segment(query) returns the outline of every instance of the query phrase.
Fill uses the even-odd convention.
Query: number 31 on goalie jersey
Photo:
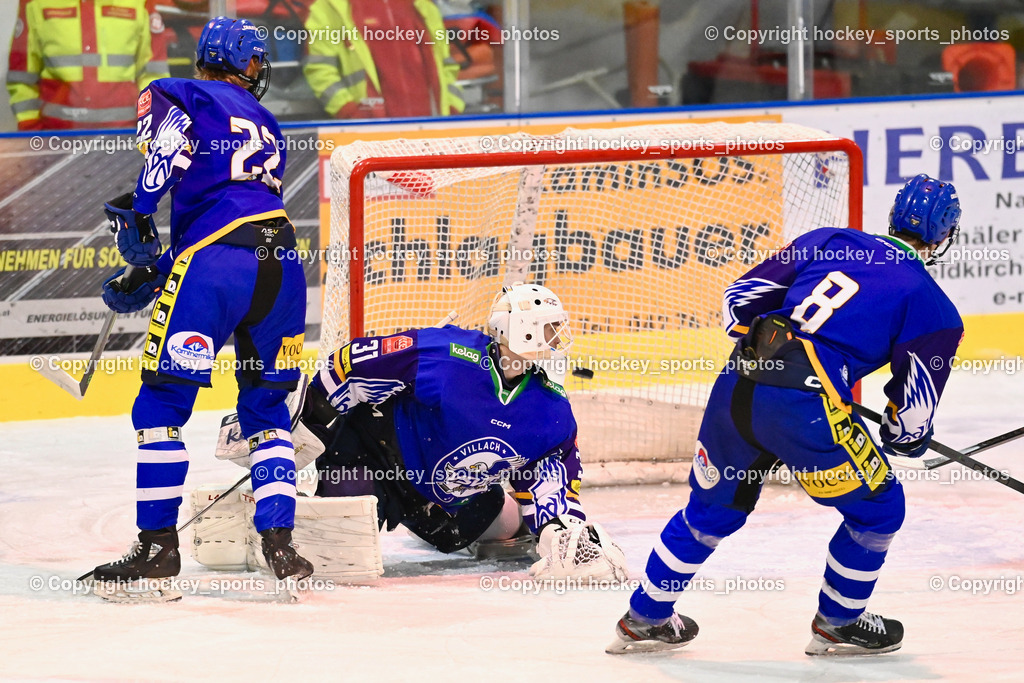
[[[799,322],[801,331],[813,334],[829,319],[834,312],[848,302],[860,288],[857,282],[852,279],[841,271],[831,271],[794,310],[791,317],[794,321]],[[817,308],[809,318],[807,313],[813,307]],[[838,287],[838,291],[832,291],[834,287]]]

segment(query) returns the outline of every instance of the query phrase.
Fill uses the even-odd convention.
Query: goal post
[[[731,347],[721,327],[722,291],[734,278],[797,236],[820,226],[861,228],[863,159],[854,142],[802,126],[770,123],[712,124],[662,124],[621,128],[569,129],[552,136],[510,135],[359,142],[337,148],[331,158],[331,222],[321,337],[322,356],[353,337],[431,326],[453,309],[459,313],[459,326],[482,328],[492,299],[504,282],[527,281],[549,286],[564,301],[575,336],[570,367],[593,370],[593,378],[567,376],[565,385],[579,424],[579,442],[587,484],[673,481],[686,475],[708,390]]]

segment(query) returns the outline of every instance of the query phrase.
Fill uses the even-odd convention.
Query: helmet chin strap
[[[269,87],[271,72],[271,65],[268,59],[262,62],[260,70],[256,77],[251,77],[242,71],[232,67],[224,69],[220,69],[238,77],[248,85],[247,91],[254,95],[258,101],[265,95]],[[197,59],[196,66],[203,69],[211,69],[201,63]]]
[[[926,267],[945,262],[939,260],[946,254],[952,245],[957,239],[960,229],[958,224],[951,232],[943,243],[934,250],[929,258],[925,262]]]
[[[265,95],[269,87],[271,72],[271,65],[268,59],[262,62],[261,68],[258,74],[255,78],[250,77],[243,73],[237,74],[250,86],[246,89],[255,96],[258,101]]]

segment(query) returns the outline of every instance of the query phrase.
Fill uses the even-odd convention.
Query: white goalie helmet
[[[495,340],[504,345],[513,353],[528,360],[542,360],[565,354],[572,343],[572,335],[569,327],[568,316],[558,296],[548,288],[534,284],[517,283],[502,288],[493,302],[487,327],[489,335]]]

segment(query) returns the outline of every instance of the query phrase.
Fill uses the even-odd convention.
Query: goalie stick
[[[1015,479],[998,470],[979,462],[964,454],[933,439],[928,447],[943,456],[968,468],[982,473],[988,478],[1004,485],[1020,493],[1024,493],[1024,482]],[[882,416],[878,413],[857,403],[853,403],[853,410],[859,415],[877,424],[882,424]],[[975,447],[974,453],[980,452],[980,448]],[[981,442],[980,446],[987,442]]]

